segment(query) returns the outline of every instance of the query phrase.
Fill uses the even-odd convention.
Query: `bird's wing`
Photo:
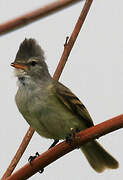
[[[71,89],[69,89],[62,84],[56,81],[54,81],[55,93],[57,97],[66,107],[67,108],[73,113],[86,124],[87,127],[90,127],[94,125],[90,115],[86,108],[83,104],[70,90]]]

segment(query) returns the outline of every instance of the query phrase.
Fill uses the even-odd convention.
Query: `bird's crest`
[[[16,56],[16,59],[20,59],[21,61],[21,59],[25,60],[30,58],[33,57],[38,57],[42,59],[40,60],[44,60],[44,52],[41,48],[37,43],[35,39],[25,39],[20,45],[19,49]]]

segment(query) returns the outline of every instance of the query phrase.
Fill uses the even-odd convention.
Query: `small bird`
[[[18,79],[18,90],[15,99],[18,109],[30,126],[31,126],[36,130],[39,135],[47,138],[54,139],[55,143],[62,139],[66,139],[66,137],[71,131],[71,129],[77,130],[78,129],[81,131],[94,125],[91,117],[85,106],[83,104],[69,89],[59,82],[53,79],[49,73],[47,65],[45,61],[44,51],[42,49],[37,43],[34,39],[25,39],[21,44],[15,58],[15,61],[11,64],[15,69],[15,75]],[[98,172],[103,172],[106,168],[113,169],[118,168],[118,161],[114,158],[95,140],[87,143],[81,146],[80,148],[86,157],[88,161],[94,170]]]

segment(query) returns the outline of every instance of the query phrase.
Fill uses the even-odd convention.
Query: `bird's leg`
[[[56,144],[60,141],[55,139],[54,141],[49,148],[50,149],[56,145]]]
[[[39,153],[37,151],[36,154],[34,156],[30,156],[28,160],[28,161],[30,164],[31,165],[32,165],[32,161],[37,157],[39,156]],[[49,149],[55,146],[59,141],[60,140],[54,140],[54,141],[49,148]],[[44,169],[42,169],[38,171],[40,172],[38,173],[43,173]]]
[[[30,164],[31,165],[32,165],[32,161],[37,157],[39,156],[39,153],[37,152],[36,151],[35,156],[30,156],[28,160],[28,161]],[[39,173],[43,173],[44,169],[42,168],[43,169],[39,170]]]

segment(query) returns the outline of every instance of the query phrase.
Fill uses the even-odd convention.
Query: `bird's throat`
[[[25,77],[19,77],[18,79],[21,84],[25,86]]]

